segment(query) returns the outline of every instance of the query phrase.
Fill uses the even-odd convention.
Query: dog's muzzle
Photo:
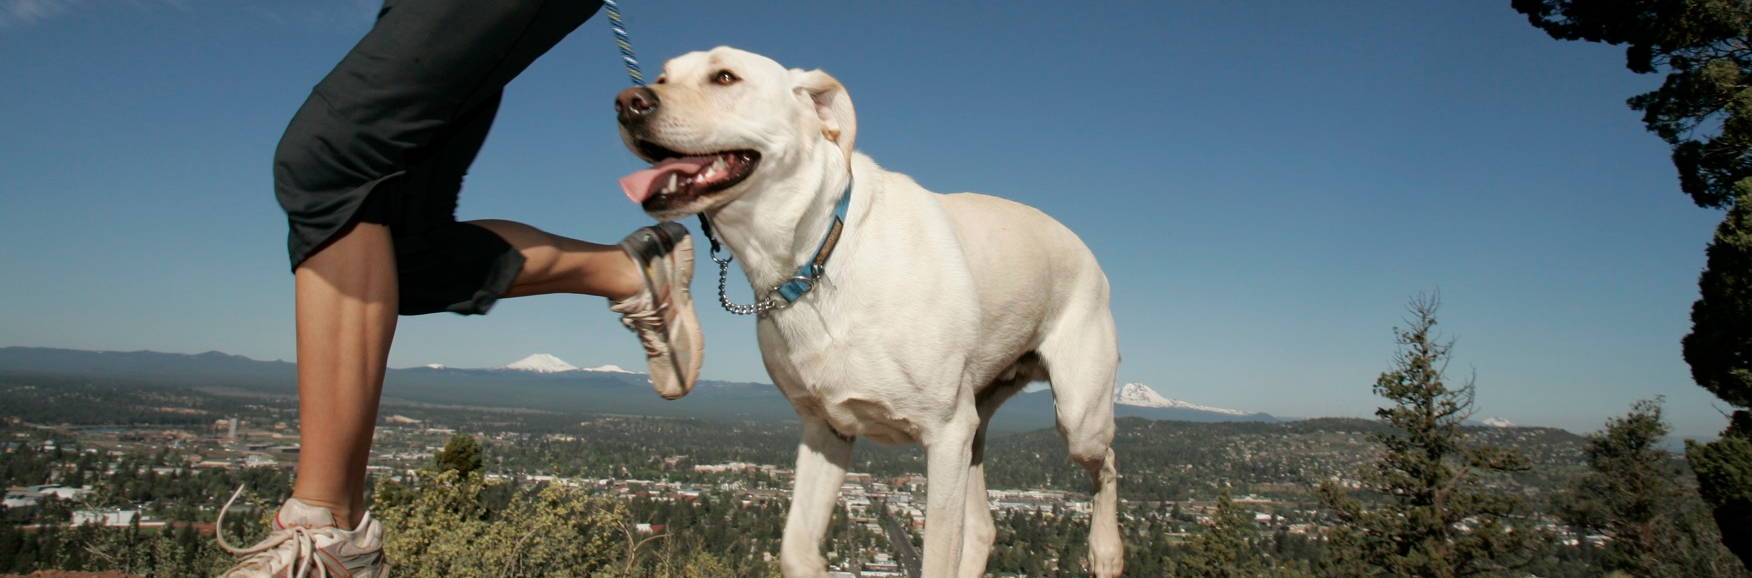
[[[660,105],[660,100],[656,93],[647,87],[641,86],[627,89],[618,94],[615,100],[614,106],[617,113],[617,120],[622,126],[630,129],[640,124],[656,112]]]

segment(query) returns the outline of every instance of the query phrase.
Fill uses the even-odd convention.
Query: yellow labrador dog
[[[851,99],[842,84],[821,71],[792,70],[760,55],[723,47],[671,59],[653,85],[624,91],[616,102],[622,137],[630,150],[654,166],[621,179],[626,195],[659,221],[705,213],[761,299],[780,306],[760,313],[756,331],[766,369],[803,420],[794,491],[780,552],[785,577],[825,576],[820,548],[856,438],[923,445],[928,455],[928,487],[923,575],[932,578],[981,576],[995,535],[981,463],[986,425],[1000,404],[1032,381],[1051,382],[1058,424],[1073,459],[1091,474],[1094,489],[1089,568],[1097,577],[1119,576],[1123,566],[1113,452],[1113,383],[1119,357],[1106,277],[1090,251],[1072,231],[1036,209],[1004,199],[970,193],[943,195],[926,190],[905,175],[886,170],[853,148],[857,125]],[[849,193],[842,226],[836,226],[836,206]]]

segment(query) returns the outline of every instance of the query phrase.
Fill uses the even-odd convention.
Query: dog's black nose
[[[618,121],[623,125],[629,125],[642,120],[656,111],[660,103],[658,96],[655,92],[646,87],[641,86],[623,90],[616,98],[615,105]]]

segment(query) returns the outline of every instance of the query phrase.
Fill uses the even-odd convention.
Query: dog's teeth
[[[669,179],[668,183],[664,191],[666,193],[672,193],[674,192],[678,182],[678,175],[675,173],[671,173]]]
[[[710,168],[711,171],[723,170],[727,168],[727,164],[723,158],[717,158],[713,163]]]

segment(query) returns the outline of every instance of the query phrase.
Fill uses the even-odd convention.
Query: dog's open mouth
[[[732,187],[749,176],[759,162],[760,154],[752,150],[736,150],[694,155],[683,154],[641,139],[638,144],[640,155],[654,162],[651,168],[637,171],[620,179],[620,185],[628,198],[649,212],[675,208],[708,194]]]

